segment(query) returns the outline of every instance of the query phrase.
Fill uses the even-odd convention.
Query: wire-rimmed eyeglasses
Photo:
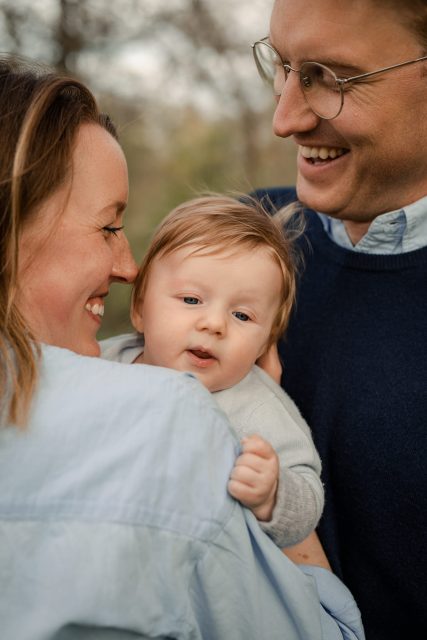
[[[256,65],[261,78],[271,86],[276,96],[280,96],[291,71],[299,74],[300,83],[303,94],[311,110],[323,119],[334,119],[341,113],[344,102],[344,94],[347,87],[356,82],[381,73],[416,63],[423,60],[427,60],[427,56],[417,58],[358,75],[347,78],[340,78],[328,67],[320,63],[309,61],[302,63],[300,69],[295,69],[282,61],[279,54],[268,41],[268,36],[252,44],[253,53]]]

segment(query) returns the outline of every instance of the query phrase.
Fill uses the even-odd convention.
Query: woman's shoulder
[[[105,423],[105,429],[113,428],[116,420],[121,426],[122,433],[143,421],[157,420],[156,436],[160,438],[162,428],[169,432],[169,425],[179,421],[183,432],[186,426],[192,432],[196,422],[200,433],[208,429],[203,425],[214,420],[224,424],[223,431],[227,432],[228,428],[210,394],[192,375],[165,368],[139,364],[135,365],[109,361],[99,358],[78,355],[68,350],[44,345],[42,352],[41,372],[32,415],[34,421],[38,415],[59,417],[59,411],[66,411],[65,416],[76,415],[96,416]]]
[[[195,379],[183,373],[142,365],[127,365],[77,355],[64,349],[43,347],[39,388],[34,399],[29,423],[24,435],[15,428],[6,428],[0,435],[0,482],[8,484],[15,512],[18,504],[23,518],[36,510],[66,518],[110,520],[162,527],[167,521],[174,522],[174,528],[190,535],[210,537],[231,508],[224,489],[238,447],[225,420],[208,393]]]
[[[41,371],[38,396],[42,401],[56,395],[64,398],[71,393],[76,399],[77,406],[80,403],[87,405],[97,402],[101,398],[106,405],[111,401],[117,402],[121,399],[127,406],[130,400],[136,404],[148,402],[157,395],[164,395],[166,386],[171,400],[177,394],[187,393],[189,389],[196,388],[195,395],[196,400],[208,402],[210,395],[191,375],[160,367],[153,367],[145,365],[133,365],[127,362],[118,361],[114,358],[108,359],[80,355],[66,349],[43,345],[42,352]],[[110,351],[121,349],[118,344],[108,346]]]

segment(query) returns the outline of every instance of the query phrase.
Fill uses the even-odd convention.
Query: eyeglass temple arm
[[[406,66],[420,61],[427,60],[427,56],[423,56],[413,60],[404,62],[396,64],[380,69],[355,76],[348,78],[342,79],[344,78],[337,78],[337,82],[342,85],[364,78],[368,77],[384,72],[394,69]]]

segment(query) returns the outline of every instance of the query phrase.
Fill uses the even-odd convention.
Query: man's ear
[[[134,305],[131,311],[131,321],[134,328],[138,333],[144,333],[143,326],[143,314],[142,316],[143,307],[142,303]]]

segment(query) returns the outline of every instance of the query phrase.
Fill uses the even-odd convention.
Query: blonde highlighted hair
[[[0,138],[1,142],[0,165],[0,417],[10,423],[19,424],[25,423],[38,375],[39,347],[17,305],[17,294],[19,290],[18,266],[20,238],[24,227],[34,215],[43,215],[43,203],[71,176],[72,156],[76,136],[80,126],[85,123],[99,124],[116,138],[115,129],[108,117],[100,113],[93,95],[82,83],[70,78],[62,77],[28,61],[3,54],[0,58]]]
[[[209,255],[225,252],[250,251],[259,248],[265,248],[282,273],[282,285],[279,306],[271,331],[269,346],[275,342],[286,329],[293,304],[295,300],[297,266],[299,257],[294,241],[302,231],[302,220],[295,217],[296,205],[291,205],[272,214],[257,200],[248,196],[232,197],[215,194],[210,194],[183,203],[170,212],[156,229],[141,265],[133,287],[132,308],[135,309],[144,297],[153,261],[185,247],[194,247],[194,253]]]

